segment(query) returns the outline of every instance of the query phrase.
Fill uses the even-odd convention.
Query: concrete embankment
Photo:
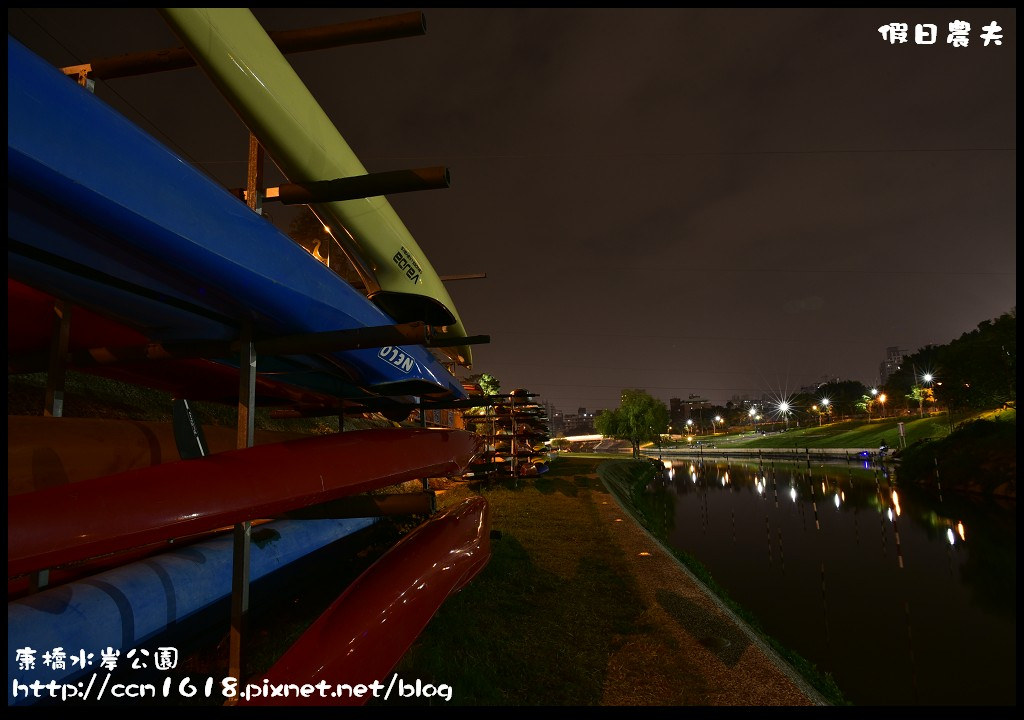
[[[685,449],[677,448],[657,450],[653,449],[646,449],[642,452],[648,457],[670,459],[680,457],[699,457],[736,458],[746,460],[755,460],[759,458],[797,460],[808,459],[845,460],[849,462],[858,462],[867,459],[877,461],[879,454],[877,449],[861,448],[739,448],[724,447],[726,448],[707,448]]]

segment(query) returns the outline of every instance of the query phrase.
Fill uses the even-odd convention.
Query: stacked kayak
[[[396,279],[382,269],[369,299],[227,191],[9,36],[8,47],[8,367],[50,351],[55,302],[71,308],[69,355],[86,350],[98,361],[120,349],[234,342],[243,330],[260,339],[382,327],[419,319],[465,334],[440,281],[407,233],[396,236],[410,256],[405,263],[422,271],[412,293],[396,291]],[[8,505],[8,581],[47,570],[66,570],[69,577],[88,567],[106,571],[8,602],[9,686],[18,670],[10,660],[21,647],[91,643],[125,651],[229,593],[230,540],[222,536],[167,553],[161,550],[173,541],[193,541],[245,520],[266,519],[412,479],[462,474],[480,449],[481,438],[463,430],[389,428],[299,439],[216,453],[193,460],[165,462],[10,495]],[[315,630],[338,639],[337,618],[351,637],[367,636],[372,617],[388,607],[404,630],[389,640],[379,638],[345,660],[381,673],[393,666],[441,603],[480,571],[489,557],[487,503],[479,498],[428,522],[388,553],[346,596]],[[457,400],[467,397],[464,388],[431,350],[416,344],[260,357],[256,384],[258,402],[342,409],[350,405],[407,407],[420,399]],[[230,402],[238,397],[239,357],[224,354],[85,364],[83,370],[193,398]],[[289,550],[252,569],[256,578],[371,524],[371,518],[345,520],[293,520],[261,526]],[[354,224],[361,243],[381,249],[374,234],[398,225],[377,198],[370,203],[379,219],[368,224],[334,213],[332,221]],[[337,651],[303,639],[288,659],[310,667],[336,659]],[[426,316],[403,297],[420,296],[436,311]],[[456,348],[454,360],[469,365],[469,348]]]
[[[250,323],[256,338],[393,325],[393,319],[245,204],[10,37],[8,43],[8,278],[96,312],[154,342],[237,339],[241,325]],[[394,397],[463,398],[463,388],[426,347],[415,345],[391,349],[369,349],[268,359],[258,367],[277,381],[339,398]]]
[[[160,10],[171,28],[292,183],[324,181],[367,174],[365,168],[250,10],[243,8],[165,8]],[[467,336],[451,298],[424,253],[384,196],[366,198],[314,204],[311,208],[345,250],[367,286],[370,299],[398,321],[420,320],[445,327],[454,339]],[[446,350],[453,362],[468,367],[473,363],[470,348],[465,344]]]
[[[535,477],[548,471],[549,456],[547,442],[551,439],[544,407],[531,400],[533,396],[523,389],[517,389],[497,403],[487,406],[484,415],[474,417],[475,431],[484,439],[484,448],[470,467],[469,477]]]

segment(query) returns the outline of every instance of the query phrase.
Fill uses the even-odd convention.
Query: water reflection
[[[668,472],[663,484],[650,487],[635,501],[660,518],[656,532],[671,545],[696,557],[729,594],[754,614],[766,631],[833,676],[851,702],[860,705],[1004,705],[1016,703],[1016,522],[1015,511],[978,499],[930,493],[914,485],[900,485],[894,472],[870,463],[748,462],[703,457],[699,462],[674,463],[679,474]],[[861,533],[878,516],[877,541],[862,544]]]

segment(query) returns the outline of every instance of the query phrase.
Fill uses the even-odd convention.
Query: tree
[[[496,395],[500,393],[500,388],[501,384],[498,379],[486,373],[480,375],[479,384],[485,395]]]
[[[496,378],[486,373],[479,373],[468,376],[465,380],[466,383],[479,385],[484,395],[496,395],[500,393],[501,382]]]
[[[871,415],[874,405],[875,399],[871,395],[865,394],[856,402],[855,406],[856,410],[867,414],[870,421]]]
[[[983,321],[976,330],[964,334],[947,345],[938,347],[935,370],[937,380],[934,387],[939,401],[954,407],[977,409],[996,408],[1016,400],[1016,313],[1014,308],[995,319]]]
[[[500,382],[494,377],[486,373],[479,373],[468,376],[463,382],[466,384],[473,384],[478,385],[485,396],[492,396],[500,393]],[[478,406],[465,409],[463,416],[474,417],[479,416],[488,417],[493,414],[490,406]]]
[[[903,358],[900,368],[888,378],[887,384],[893,392],[903,394],[917,402],[921,412],[924,403],[931,402],[944,406],[952,429],[954,415],[960,412],[995,408],[1016,402],[1016,307],[994,319],[982,321],[975,329],[944,345],[929,345]],[[927,383],[923,380],[925,373],[932,375],[934,379]],[[923,390],[931,390],[931,397]]]
[[[840,380],[836,379],[821,385],[817,390],[815,402],[820,403],[822,398],[827,398],[829,402],[827,413],[837,413],[841,419],[848,415],[853,415],[858,409],[859,404],[867,393],[868,389],[862,382],[851,380]]]
[[[657,440],[667,430],[669,421],[669,411],[665,404],[641,389],[627,389],[622,391],[619,408],[612,410],[603,410],[595,420],[595,427],[601,435],[631,442],[634,458],[639,457],[639,448],[642,443]]]
[[[926,402],[934,404],[935,400],[933,390],[930,388],[919,385],[912,386],[910,393],[906,395],[907,398],[917,403],[919,411],[919,416],[923,416],[923,406]]]

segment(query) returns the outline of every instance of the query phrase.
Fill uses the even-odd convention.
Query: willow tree
[[[631,442],[634,458],[639,457],[639,448],[642,443],[658,440],[668,428],[669,420],[669,411],[666,405],[643,390],[637,389],[622,390],[619,409],[611,410],[603,410],[595,420],[595,428],[602,435]]]

